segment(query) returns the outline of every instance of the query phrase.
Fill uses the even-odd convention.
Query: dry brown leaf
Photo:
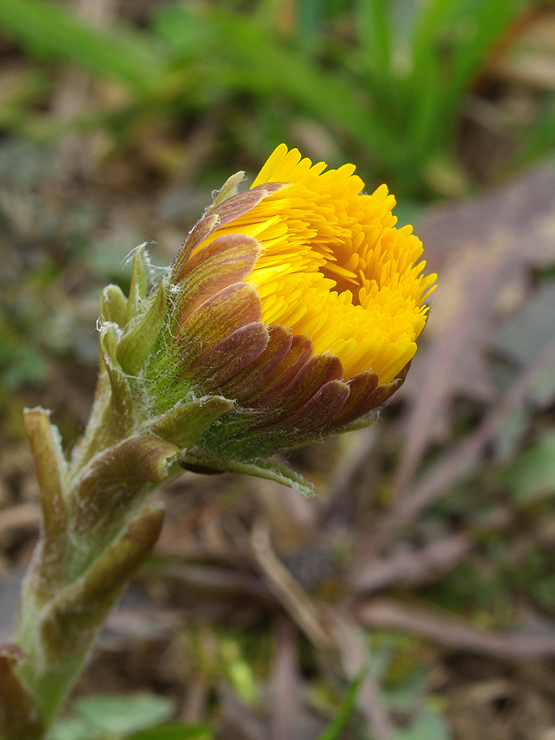
[[[442,456],[438,463],[413,486],[406,488],[395,509],[392,518],[411,519],[443,493],[476,462],[486,447],[500,431],[504,422],[515,409],[521,408],[536,386],[539,379],[552,369],[555,359],[555,335],[552,335],[545,344],[541,352],[516,379],[503,396],[499,403],[493,406],[483,417],[480,423],[471,433],[467,435],[450,451]]]
[[[395,488],[400,492],[406,488],[430,442],[438,439],[438,431],[448,428],[448,411],[453,399],[461,396],[487,402],[495,399],[496,389],[490,378],[484,350],[495,333],[499,321],[522,302],[531,269],[555,264],[555,166],[547,165],[532,171],[512,184],[487,195],[433,211],[419,229],[431,267],[439,271],[438,287],[433,296],[431,313],[426,332],[427,346],[417,354],[405,385],[405,394],[413,399],[406,428],[406,439]]]

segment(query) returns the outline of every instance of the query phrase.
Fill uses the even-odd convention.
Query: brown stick
[[[459,619],[443,617],[423,609],[384,599],[378,599],[367,602],[358,611],[359,618],[364,626],[411,633],[450,648],[488,654],[510,659],[520,659],[524,657],[547,656],[555,656],[555,639],[550,637],[523,634],[512,632],[486,632],[475,628]]]
[[[371,593],[392,585],[415,586],[449,571],[466,556],[472,546],[471,540],[463,533],[439,539],[428,546],[415,551],[405,552],[390,557],[375,560],[371,559],[362,563],[355,564],[350,580],[354,590],[358,592]]]
[[[290,740],[292,728],[291,721],[295,714],[294,705],[298,698],[296,691],[296,685],[298,685],[297,664],[298,642],[296,629],[290,621],[283,619],[278,622],[276,640],[276,651],[274,665],[272,685],[271,732],[271,740]]]
[[[272,548],[268,523],[264,519],[259,519],[253,528],[252,541],[253,552],[270,588],[298,626],[318,649],[325,653],[334,649],[334,643],[332,637],[320,618],[319,612],[312,600],[279,559]]]

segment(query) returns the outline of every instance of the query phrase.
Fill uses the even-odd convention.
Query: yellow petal
[[[327,171],[325,163],[314,164],[298,152],[281,143],[270,156],[252,186],[278,181],[288,185],[267,197],[247,213],[213,233],[200,249],[222,234],[244,233],[260,241],[262,251],[247,281],[257,288],[262,304],[262,321],[287,327],[295,334],[307,334],[312,340],[315,353],[334,353],[341,359],[347,380],[362,371],[371,369],[378,375],[380,383],[387,383],[399,373],[416,351],[416,341],[425,324],[427,307],[422,305],[434,287],[435,275],[423,276],[422,245],[409,226],[395,229],[396,219],[391,212],[396,200],[383,184],[370,195],[362,194],[364,184],[351,164]]]

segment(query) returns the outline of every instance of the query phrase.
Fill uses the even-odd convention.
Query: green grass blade
[[[358,0],[356,7],[356,25],[361,50],[369,72],[374,79],[376,84],[387,85],[390,81],[392,71],[391,66],[391,29],[387,11],[388,5],[387,0]]]
[[[0,5],[0,27],[6,34],[22,43],[34,54],[42,57],[47,56],[72,62],[96,74],[118,80],[141,90],[153,84],[163,66],[153,51],[139,34],[133,34],[130,29],[107,32],[101,31],[81,21],[62,6],[42,0],[1,0]]]
[[[195,31],[209,41],[199,73],[214,86],[245,90],[265,96],[283,94],[304,110],[368,147],[379,151],[382,156],[395,157],[398,148],[389,131],[374,119],[370,111],[370,100],[365,90],[345,74],[324,72],[313,58],[292,46],[287,46],[253,18],[237,15],[215,6],[203,11],[175,5],[163,9],[164,19],[156,21],[159,28],[163,28],[166,39],[168,33],[172,34],[172,47],[178,54],[180,47],[180,28],[193,24]]]
[[[262,33],[260,27],[245,19],[239,19],[222,12],[215,12],[212,17],[222,33],[228,46],[243,63],[247,63],[251,73],[245,79],[264,81],[267,93],[283,93],[317,117],[342,130],[364,145],[387,152],[387,156],[395,157],[396,147],[387,130],[380,126],[378,121],[371,116],[370,102],[365,91],[346,76],[322,71],[310,58],[293,49],[283,46],[267,35]]]
[[[456,116],[468,91],[473,76],[485,62],[490,51],[522,7],[523,0],[433,0],[425,6],[415,26],[413,38],[413,70],[408,84],[412,98],[412,120],[408,135],[417,158],[422,159],[430,155],[449,139]]]
[[[405,158],[405,144],[404,133],[407,103],[403,97],[400,81],[394,69],[394,52],[400,44],[401,35],[395,25],[397,18],[392,16],[392,10],[388,0],[358,0],[355,9],[356,27],[358,31],[360,50],[360,59],[364,68],[364,75],[367,80],[374,104],[373,116],[378,118],[388,130],[397,132],[398,152],[399,159]]]
[[[427,156],[430,145],[430,131],[434,129],[441,103],[442,93],[440,51],[438,47],[441,28],[446,16],[460,0],[430,0],[423,8],[414,25],[412,44],[412,71],[406,89],[407,94],[411,99],[409,121],[407,134],[416,160],[420,160]]]
[[[319,735],[318,740],[337,740],[356,708],[357,704],[358,696],[362,683],[369,671],[365,668],[359,674],[351,683],[348,688],[338,711],[330,725]]]

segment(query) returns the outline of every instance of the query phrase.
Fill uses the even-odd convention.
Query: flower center
[[[283,144],[274,151],[254,182],[253,187],[271,182],[287,183],[285,187],[268,196],[249,211],[217,231],[214,236],[226,233],[244,233],[258,240],[263,250],[247,280],[255,286],[260,296],[263,322],[287,327],[295,334],[306,334],[312,341],[314,353],[334,353],[342,362],[346,379],[371,368],[378,376],[380,383],[389,383],[411,359],[416,349],[415,341],[425,324],[427,307],[421,305],[431,290],[436,276],[421,276],[424,262],[416,263],[422,252],[422,245],[409,226],[398,229],[391,211],[396,201],[383,184],[371,195],[360,195],[365,183],[354,174],[353,164],[326,171],[324,162],[314,165],[295,150],[289,151]]]

